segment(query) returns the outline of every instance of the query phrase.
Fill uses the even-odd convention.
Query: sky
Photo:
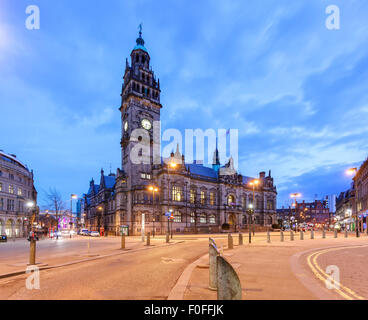
[[[121,163],[120,145],[121,125],[119,106],[125,59],[129,56],[138,35],[138,25],[143,22],[143,37],[151,57],[151,65],[161,84],[161,117],[163,129],[231,128],[239,130],[239,170],[243,175],[257,177],[260,171],[271,170],[278,193],[278,207],[291,205],[290,193],[300,192],[307,201],[330,194],[338,194],[350,187],[351,179],[343,173],[347,168],[359,166],[368,156],[368,18],[368,2],[361,0],[297,0],[254,0],[152,1],[138,0],[80,1],[64,0],[0,0],[0,149],[13,154],[34,170],[40,205],[46,200],[44,194],[50,187],[59,190],[66,200],[74,193],[81,195],[87,191],[92,177],[98,182],[101,168],[115,172]],[[25,25],[27,5],[37,5],[40,10],[40,30],[28,30]],[[326,8],[331,4],[340,8],[340,30],[326,29]]]

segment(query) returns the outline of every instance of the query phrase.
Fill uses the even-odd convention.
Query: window
[[[0,198],[0,210],[4,210],[4,199],[2,198]]]
[[[2,171],[0,169],[0,176],[2,176]]]
[[[193,211],[190,215],[190,223],[195,223],[195,214]]]
[[[18,196],[22,196],[22,189],[20,188],[18,188]]]
[[[207,214],[203,213],[201,214],[200,215],[200,223],[205,224],[207,222],[206,215]]]
[[[0,191],[2,191],[2,183],[0,183]]]
[[[200,198],[201,204],[205,204],[206,200],[206,196],[205,191],[202,190],[200,193]]]
[[[246,208],[246,198],[244,195],[242,198],[242,208]]]
[[[210,205],[212,205],[212,206],[216,204],[216,201],[215,192],[210,192]]]
[[[14,175],[13,174],[9,174],[9,176],[10,180],[14,180]]]
[[[8,199],[7,200],[7,210],[10,211],[14,211],[14,200]]]
[[[151,174],[143,173],[141,173],[141,179],[151,180]]]
[[[10,194],[14,194],[14,186],[10,185],[9,186],[9,192]]]
[[[214,216],[213,214],[209,216],[209,223],[212,224],[216,224],[216,219],[215,214]]]
[[[274,210],[274,204],[273,200],[268,200],[267,203],[267,210]]]
[[[235,204],[235,197],[232,195],[228,195],[228,199],[227,203],[228,201],[228,206],[234,206]]]
[[[195,201],[196,191],[193,189],[191,189],[190,192],[190,203],[195,203]]]
[[[173,215],[173,221],[176,222],[182,222],[182,216],[180,212],[179,211],[175,211]]]
[[[173,186],[172,189],[172,197],[173,201],[181,201],[182,199],[182,188],[178,186]]]

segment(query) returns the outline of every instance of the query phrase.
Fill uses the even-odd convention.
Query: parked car
[[[87,229],[81,229],[79,234],[84,236],[88,236],[89,234],[89,230]]]
[[[100,233],[97,231],[91,231],[90,234],[91,237],[100,237]]]

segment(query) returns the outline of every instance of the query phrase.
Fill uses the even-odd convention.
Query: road
[[[0,279],[0,299],[125,299],[129,300],[134,299],[162,300],[166,299],[186,268],[199,258],[208,252],[208,235],[180,236],[173,237],[177,242],[165,247],[163,237],[158,238],[152,242],[153,246],[145,247],[137,236],[128,239],[130,249],[122,253],[115,247],[119,244],[119,238],[103,239],[94,239],[95,249],[101,253],[112,252],[114,255],[100,259],[59,268],[40,271],[40,290],[29,290],[25,288],[26,275]],[[290,241],[285,233],[285,242],[280,242],[278,234],[272,234],[272,244],[266,244],[266,234],[258,234],[251,245],[247,244],[247,236],[244,240],[245,246],[236,246],[234,250],[224,250],[225,257],[233,263],[242,281],[246,299],[368,299],[368,279],[365,275],[364,264],[368,255],[368,237],[344,239],[340,234],[339,239],[322,239],[317,234],[315,241],[310,239]],[[184,299],[216,299],[215,293],[208,290],[208,268],[194,268]],[[85,250],[87,240],[84,238],[61,242],[57,244],[45,242],[40,246],[40,254],[45,256],[50,251],[58,255]],[[326,278],[326,267],[336,265],[339,272],[339,290],[327,290],[325,282]],[[18,259],[24,259],[24,254],[28,252],[23,250],[20,244],[12,244],[19,247],[12,253],[9,248],[0,247],[0,253],[9,252],[9,256],[1,255],[1,260],[9,262],[12,258],[12,254]],[[212,235],[220,248],[226,243],[226,237],[222,235]],[[235,237],[233,243],[238,244]]]

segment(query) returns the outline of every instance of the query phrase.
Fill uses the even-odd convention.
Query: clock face
[[[147,119],[143,119],[141,122],[142,127],[147,130],[150,130],[152,126],[150,121]]]
[[[128,121],[125,121],[124,126],[124,131],[127,131],[128,129]]]

